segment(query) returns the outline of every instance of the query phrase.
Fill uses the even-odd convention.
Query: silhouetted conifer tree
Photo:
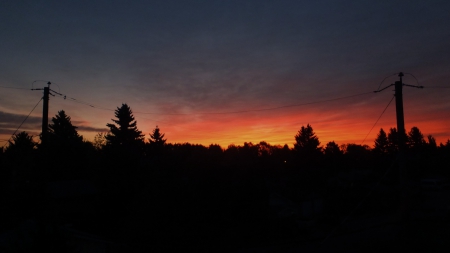
[[[147,154],[148,155],[161,158],[161,156],[166,148],[166,143],[167,139],[164,138],[166,134],[162,134],[158,126],[156,126],[156,128],[148,135],[150,135],[149,142],[146,146],[147,146],[146,150]],[[159,160],[158,160],[156,161],[161,161]]]
[[[142,175],[138,173],[140,168],[139,166],[144,149],[144,135],[137,128],[137,122],[136,122],[131,109],[127,104],[123,104],[115,110],[115,119],[111,119],[115,124],[109,123],[106,125],[110,128],[110,132],[105,136],[106,140],[105,153],[109,160],[105,163],[108,169],[103,172],[107,173],[110,179],[106,182],[107,188],[113,192],[119,201],[128,201],[133,193],[137,188]]]
[[[446,158],[450,156],[450,139],[448,139],[445,143],[445,144],[441,142],[439,145],[439,151],[442,157],[446,157]]]
[[[376,139],[375,140],[374,148],[373,151],[378,154],[385,154],[388,152],[388,148],[389,144],[388,137],[385,131],[381,128],[379,133],[378,134]]]
[[[412,127],[410,131],[408,133],[407,143],[409,148],[418,149],[423,148],[426,142],[425,143],[424,137],[420,130],[416,127]]]
[[[313,129],[308,123],[306,127],[302,126],[301,128],[295,137],[296,142],[294,144],[294,150],[295,150],[305,155],[311,155],[316,156],[321,153],[321,147],[319,147],[320,143],[318,138],[313,130]]]
[[[52,119],[52,123],[48,125],[49,131],[48,136],[50,145],[61,147],[62,146],[71,146],[76,145],[82,143],[82,136],[79,135],[76,129],[77,127],[72,125],[70,117],[66,115],[64,110],[60,110]]]
[[[29,154],[33,151],[37,144],[33,140],[33,136],[28,135],[28,133],[24,131],[22,132],[14,135],[11,140],[8,141],[9,144],[5,151],[6,154],[14,153],[19,154],[22,156]]]
[[[151,145],[160,147],[164,146],[167,140],[168,139],[164,139],[165,135],[160,133],[160,130],[158,126],[156,126],[156,127],[150,135],[149,141]]]
[[[117,148],[119,147],[124,148],[129,148],[135,150],[141,148],[144,142],[144,135],[142,135],[142,132],[137,129],[137,123],[133,115],[130,107],[126,104],[122,104],[120,108],[118,107],[115,111],[115,115],[116,119],[111,119],[115,124],[108,123],[107,125],[110,129],[110,132],[105,136],[107,145]]]
[[[77,127],[72,124],[71,119],[65,112],[64,110],[60,110],[52,119],[52,123],[48,125],[47,141],[39,147],[42,151],[41,156],[45,161],[46,166],[40,170],[40,174],[48,173],[46,178],[52,180],[70,180],[84,178],[87,176],[88,167],[86,164],[89,143],[83,141],[83,137],[77,132]],[[83,166],[80,165],[84,162]]]
[[[436,140],[432,135],[429,135],[427,136],[428,142],[427,144],[430,149],[430,150],[435,151],[437,149],[437,145]]]
[[[388,152],[391,153],[396,153],[398,150],[399,149],[398,144],[398,132],[396,128],[394,127],[395,128],[390,128],[390,130],[387,137],[388,139]]]
[[[10,181],[10,185],[13,189],[24,185],[32,179],[33,172],[35,168],[37,163],[36,158],[35,148],[37,144],[33,141],[32,136],[27,133],[23,131],[21,133],[13,135],[11,140],[8,141],[8,146],[5,151],[5,160],[4,164],[0,164],[1,171],[0,176],[5,177],[0,180],[5,181]]]

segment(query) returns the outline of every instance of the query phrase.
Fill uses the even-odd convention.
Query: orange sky
[[[257,143],[261,141],[265,141],[273,145],[282,145],[287,144],[292,148],[295,135],[302,126],[311,125],[319,138],[322,146],[331,140],[339,144],[355,143],[372,146],[378,132],[382,127],[387,133],[390,127],[396,127],[395,99],[369,134],[370,130],[390,100],[393,92],[387,91],[383,93],[363,95],[359,97],[330,102],[321,103],[316,105],[301,106],[278,110],[219,115],[198,115],[154,116],[135,114],[139,129],[143,131],[147,139],[149,134],[157,124],[170,143],[182,143],[186,142],[206,145],[213,144],[219,144],[225,148],[230,144],[241,145],[245,142]],[[405,127],[408,132],[413,125],[419,127],[425,137],[430,134],[434,136],[439,144],[441,142],[445,143],[450,137],[449,120],[444,112],[430,110],[424,111],[420,107],[421,101],[412,102],[407,96],[409,92],[417,98],[430,91],[425,89],[406,92],[405,97]],[[102,112],[102,118],[112,118],[112,112]],[[92,138],[93,134],[85,132],[85,137]]]
[[[63,109],[86,139],[93,140],[95,133],[107,131],[106,125],[114,116],[114,109],[126,102],[135,113],[138,128],[147,135],[158,125],[170,142],[229,145],[265,141],[271,144],[292,145],[298,129],[310,123],[323,145],[333,140],[340,144],[351,143],[361,144],[393,95],[392,87],[382,92],[333,101],[264,111],[214,115],[201,113],[218,113],[279,107],[327,100],[373,91],[398,81],[397,73],[403,70],[405,84],[426,86],[423,90],[404,87],[405,126],[407,131],[417,125],[424,135],[433,135],[439,144],[450,138],[449,118],[450,112],[450,46],[450,2],[429,0],[404,3],[399,1],[329,1],[250,0],[246,1],[205,1],[201,3],[185,1],[146,1],[114,2],[107,6],[97,1],[64,3],[56,1],[32,2],[12,1],[0,9],[0,50],[0,86],[26,89],[44,87],[49,80],[53,90],[67,96],[66,100],[56,95],[50,99],[49,119]],[[4,144],[43,95],[41,91],[0,88],[0,145]],[[396,127],[395,106],[393,102],[363,143],[371,146],[380,128]],[[36,135],[40,132],[42,108],[41,103],[20,129]]]
[[[390,105],[365,140],[364,139],[389,102],[392,97],[393,91],[388,89],[381,93],[372,93],[339,100],[273,110],[227,114],[195,114],[203,112],[215,112],[204,109],[199,112],[189,111],[189,115],[143,114],[139,112],[148,112],[145,107],[133,107],[133,100],[129,104],[133,111],[139,128],[147,137],[157,124],[170,143],[182,143],[186,142],[206,145],[213,144],[219,144],[224,148],[231,144],[241,145],[245,142],[257,143],[261,141],[265,141],[273,145],[282,145],[287,144],[292,148],[295,135],[301,127],[310,123],[323,145],[330,141],[334,141],[339,144],[354,143],[372,146],[378,132],[381,127],[387,132],[391,126],[396,128],[395,99]],[[450,102],[444,101],[447,90],[404,88],[404,107],[406,131],[415,126],[419,127],[425,137],[430,134],[436,138],[438,144],[441,142],[445,143],[450,137],[449,121],[447,114]],[[64,109],[72,119],[73,124],[80,127],[79,132],[88,140],[92,140],[96,133],[107,131],[106,124],[111,122],[114,112],[99,109],[76,103],[56,97],[51,97],[50,104],[49,120],[56,114],[57,110]],[[249,110],[276,107],[280,105],[268,106],[257,102],[242,108]],[[40,127],[40,120],[42,109],[40,104],[32,115],[38,122],[35,126]],[[290,104],[300,104],[337,98],[330,95],[323,99],[317,100],[305,100]],[[29,108],[38,97],[36,92],[29,92]],[[216,113],[224,112],[237,111],[226,107]],[[11,96],[17,96],[20,91],[8,91]],[[27,130],[36,135],[41,129]],[[9,135],[3,134],[0,139],[8,139]],[[94,127],[86,132],[83,127]]]

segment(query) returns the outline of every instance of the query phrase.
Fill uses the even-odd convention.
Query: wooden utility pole
[[[419,86],[404,84],[402,78],[404,75],[401,71],[398,75],[400,80],[382,89],[374,92],[379,92],[393,86],[395,87],[396,109],[396,114],[398,141],[398,153],[397,160],[398,158],[399,180],[399,203],[401,219],[405,227],[409,219],[409,198],[408,194],[409,194],[407,182],[406,178],[405,163],[406,141],[406,136],[404,119],[403,104],[402,90],[404,86],[419,88],[423,88],[423,86]]]
[[[399,198],[399,209],[400,219],[403,224],[402,225],[404,229],[407,229],[408,224],[410,217],[409,211],[410,201],[409,191],[406,178],[405,163],[406,135],[404,121],[403,105],[402,92],[403,84],[402,80],[403,74],[401,71],[398,75],[400,80],[395,82],[394,87],[395,85],[396,111],[398,147],[398,160],[399,190],[398,194]]]
[[[399,153],[398,157],[399,165],[399,176],[400,182],[404,181],[404,177],[405,177],[403,169],[404,169],[404,156],[406,148],[406,136],[404,119],[403,104],[403,99],[402,92],[403,86],[407,86],[417,88],[423,88],[423,86],[418,86],[406,84],[403,83],[402,78],[404,75],[401,71],[398,75],[400,80],[380,90],[374,91],[375,92],[380,92],[392,86],[395,86],[396,110],[397,131],[398,137],[398,145]]]
[[[401,71],[398,75],[400,80],[395,82],[394,86],[395,86],[396,110],[397,129],[398,137],[398,145],[399,151],[398,155],[399,173],[399,182],[402,189],[405,180],[404,177],[404,159],[406,143],[406,137],[404,120],[403,105],[402,91],[403,85],[402,78],[404,75]]]
[[[51,82],[48,82],[47,84],[48,86],[43,88],[44,92],[43,103],[42,125],[42,140],[41,138],[42,143],[46,143],[48,130],[48,118],[49,102],[50,88]]]
[[[47,133],[48,129],[48,116],[49,102],[49,98],[50,82],[48,82],[48,87],[44,87],[43,107],[42,128],[42,134]]]

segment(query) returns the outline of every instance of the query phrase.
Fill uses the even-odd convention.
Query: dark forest
[[[127,104],[122,104],[115,112],[113,120],[107,124],[110,132],[98,134],[93,142],[84,140],[64,110],[51,118],[48,131],[40,135],[37,142],[26,132],[16,133],[0,152],[1,214],[0,225],[2,237],[0,252],[87,252],[88,244],[92,252],[153,252],[181,250],[194,250],[200,252],[273,252],[288,251],[325,252],[341,249],[348,251],[363,251],[370,249],[376,252],[390,250],[421,249],[428,252],[450,247],[447,237],[450,232],[448,225],[450,214],[449,195],[450,142],[437,144],[433,136],[423,134],[418,126],[406,131],[406,150],[400,162],[397,128],[380,129],[373,145],[322,143],[311,125],[299,126],[299,131],[292,134],[293,147],[272,145],[264,141],[224,147],[214,144],[207,146],[188,143],[170,143],[170,138],[157,125],[151,134],[139,131],[131,109]],[[399,172],[400,163],[405,168],[403,174]]]

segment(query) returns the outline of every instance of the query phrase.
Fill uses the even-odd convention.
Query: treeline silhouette
[[[214,143],[208,146],[186,143],[169,143],[159,126],[147,135],[138,130],[131,108],[125,103],[115,111],[113,122],[107,124],[110,132],[97,134],[93,142],[84,140],[63,110],[52,118],[48,133],[41,133],[39,144],[26,132],[15,134],[0,155],[0,171],[2,207],[1,232],[15,231],[27,220],[58,227],[65,226],[99,236],[112,243],[108,252],[169,251],[179,249],[195,249],[199,251],[232,251],[243,248],[261,247],[323,239],[323,233],[316,237],[311,235],[318,231],[329,231],[356,207],[367,192],[378,182],[388,189],[395,189],[399,179],[395,169],[383,176],[392,167],[397,167],[398,133],[395,127],[386,132],[381,128],[372,147],[351,143],[339,145],[333,141],[322,146],[311,125],[302,126],[293,138],[294,147],[271,145],[266,142],[229,145],[226,149]],[[414,183],[428,176],[449,177],[450,140],[439,146],[431,135],[426,138],[416,126],[407,133],[406,178]],[[75,251],[69,235],[49,231],[41,226],[42,232],[35,235],[32,240],[19,246],[14,238],[0,246],[6,251],[36,251],[42,247],[49,251]],[[386,214],[394,212],[399,200],[397,195],[389,191],[381,191],[364,203],[355,215],[371,213]]]

